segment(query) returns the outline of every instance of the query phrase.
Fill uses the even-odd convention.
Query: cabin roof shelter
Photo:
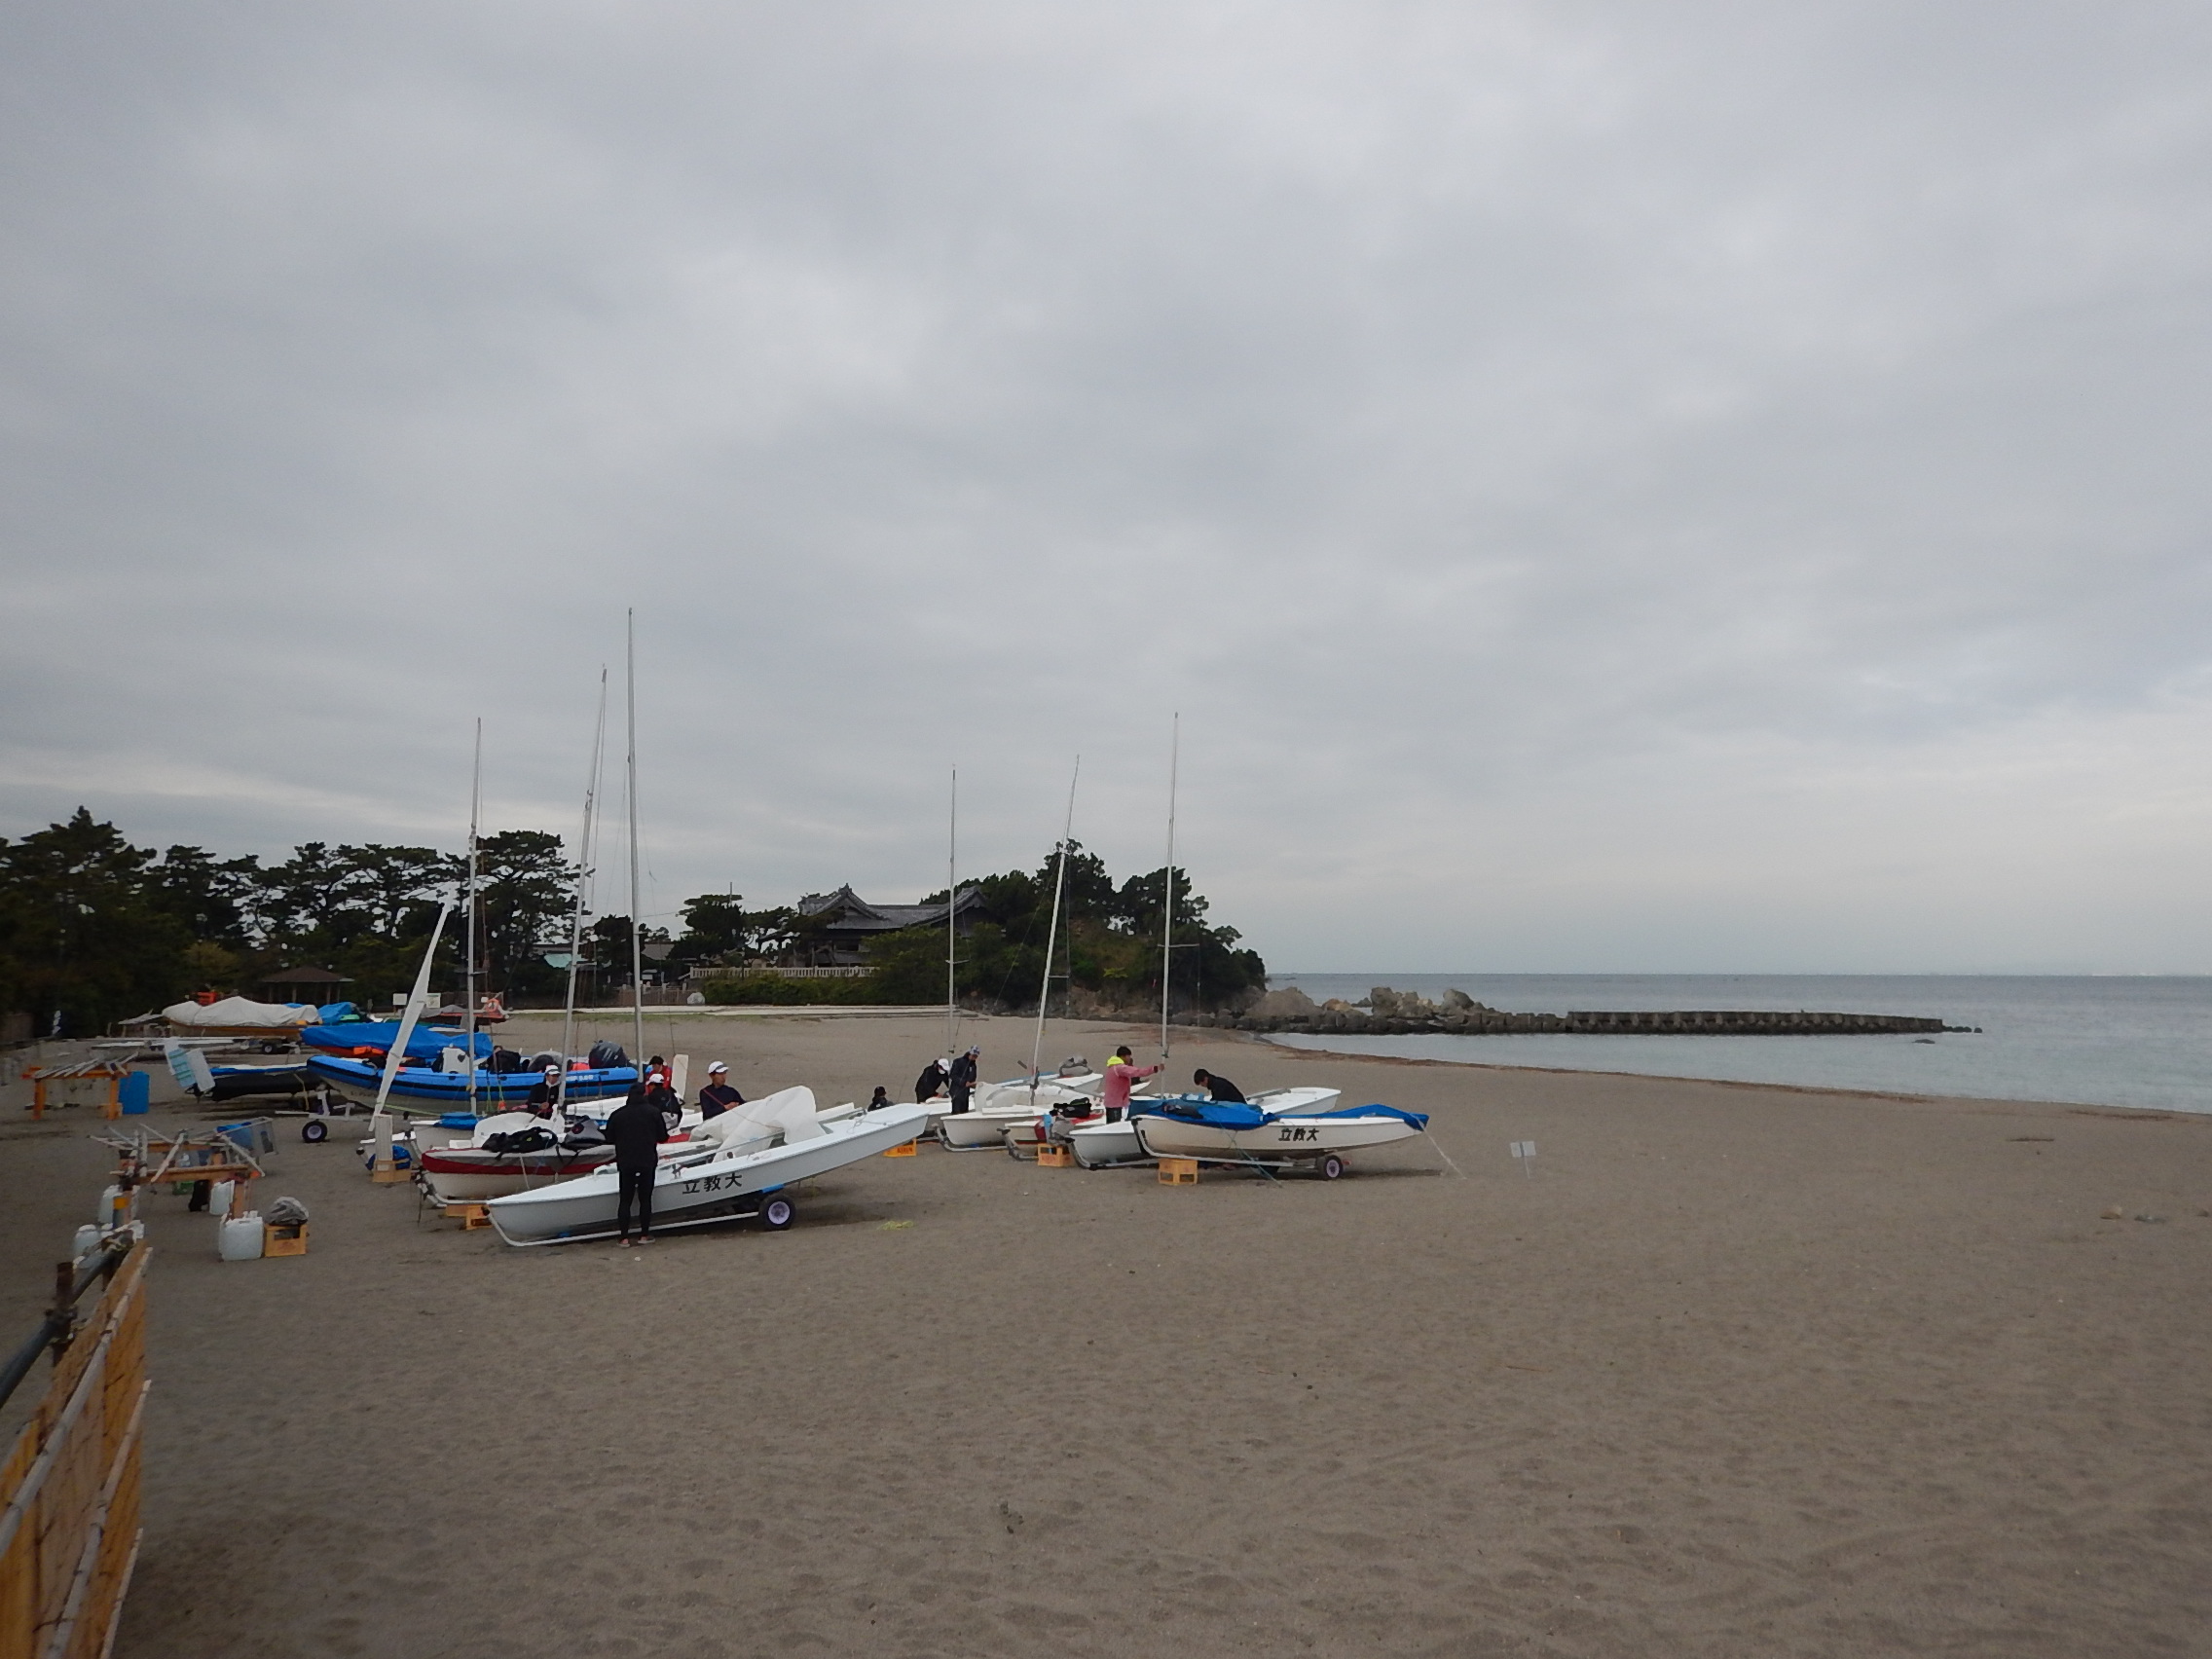
[[[822,951],[831,964],[861,964],[867,940],[884,934],[923,926],[942,927],[947,921],[947,903],[898,904],[872,903],[862,899],[846,884],[830,894],[807,895],[794,907],[801,916],[821,919]],[[963,934],[972,927],[980,899],[975,888],[958,889],[952,904],[954,926]]]
[[[352,982],[349,977],[322,968],[303,967],[278,970],[258,982],[265,993],[305,992],[313,994],[291,996],[274,995],[269,1001],[325,1003],[334,1001],[336,988]]]

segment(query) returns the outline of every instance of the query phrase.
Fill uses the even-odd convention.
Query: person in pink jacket
[[[1135,1081],[1156,1075],[1161,1070],[1161,1066],[1138,1067],[1134,1062],[1131,1049],[1126,1045],[1117,1050],[1106,1070],[1102,1104],[1108,1123],[1119,1122],[1124,1114],[1129,1100],[1132,1085]]]

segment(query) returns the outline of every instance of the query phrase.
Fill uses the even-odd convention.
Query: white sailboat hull
[[[1095,1168],[1151,1161],[1153,1157],[1139,1139],[1135,1120],[1126,1119],[1119,1123],[1075,1127],[1067,1137],[1076,1161],[1083,1167]],[[1312,1087],[1262,1091],[1249,1102],[1260,1109],[1279,1115],[1318,1114],[1333,1110],[1341,1098],[1340,1089]]]
[[[1149,1157],[1210,1160],[1278,1161],[1311,1160],[1394,1142],[1420,1133],[1419,1129],[1396,1117],[1353,1118],[1311,1118],[1274,1122],[1250,1129],[1232,1129],[1147,1114],[1136,1120],[1136,1135]]]
[[[713,1148],[693,1156],[666,1159],[656,1173],[653,1194],[653,1231],[710,1224],[755,1213],[761,1195],[878,1154],[915,1138],[927,1124],[928,1112],[918,1105],[899,1105],[855,1116],[824,1126],[821,1133],[763,1150],[731,1153]],[[612,1236],[616,1230],[618,1172],[609,1167],[571,1181],[492,1200],[487,1211],[505,1242],[532,1245]]]

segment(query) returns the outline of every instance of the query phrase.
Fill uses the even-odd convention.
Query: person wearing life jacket
[[[1117,1123],[1125,1115],[1133,1082],[1161,1073],[1162,1066],[1138,1067],[1134,1062],[1132,1050],[1126,1045],[1117,1050],[1106,1070],[1101,1101],[1106,1123]]]

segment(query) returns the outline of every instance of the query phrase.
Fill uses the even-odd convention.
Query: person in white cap
[[[557,1064],[547,1062],[542,1069],[542,1076],[530,1089],[526,1103],[527,1109],[540,1117],[551,1117],[559,1099],[561,1069]]]
[[[702,1121],[714,1119],[733,1107],[744,1103],[744,1097],[728,1081],[727,1065],[718,1060],[708,1067],[709,1081],[700,1092],[698,1102]]]

